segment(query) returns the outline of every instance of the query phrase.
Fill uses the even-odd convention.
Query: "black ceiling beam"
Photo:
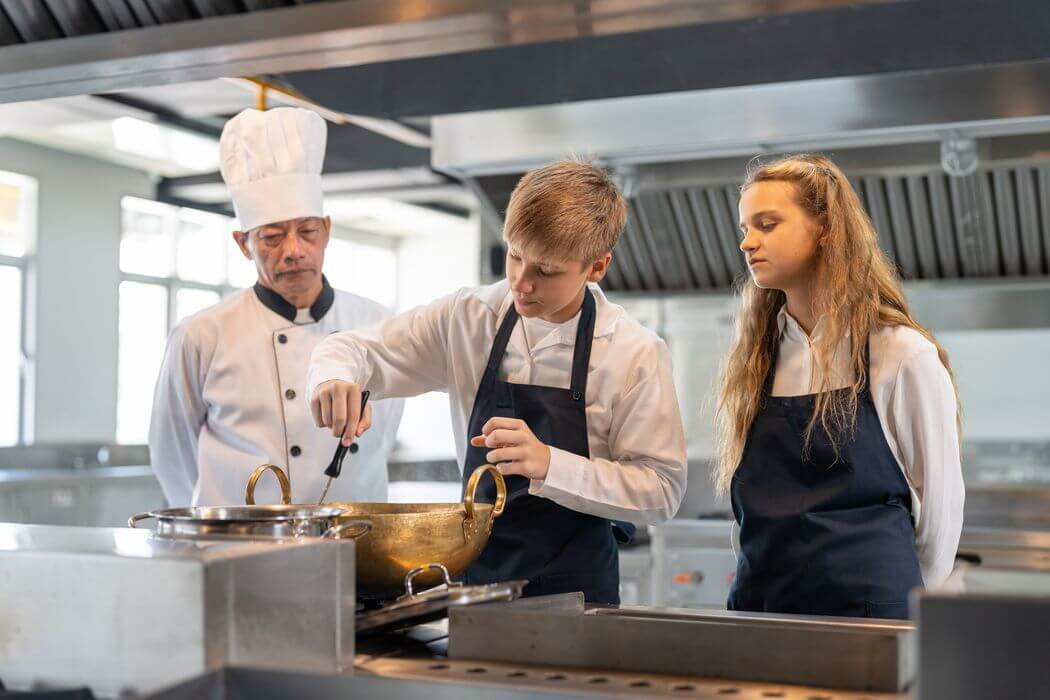
[[[158,122],[164,124],[212,138],[219,138],[223,125],[215,120],[185,117],[164,106],[145,100],[118,93],[94,95],[94,97],[108,101],[152,114]]]
[[[323,173],[333,174],[403,168],[430,167],[429,150],[408,146],[357,126],[329,124]],[[220,172],[205,174],[161,179],[159,189],[164,192],[171,192],[181,186],[222,183]],[[99,97],[118,98],[121,103],[155,113],[156,105],[151,105],[149,109],[141,106],[141,102],[121,95],[105,95]],[[186,128],[201,125],[193,119],[188,126],[185,119],[167,121],[170,125]],[[208,134],[217,137],[222,129],[208,126]],[[445,174],[440,175],[449,182],[455,182]]]
[[[592,37],[366,65],[287,74],[286,78],[301,92],[331,108],[362,115],[399,118],[757,84],[1036,60],[1050,57],[1050,2],[1039,0],[910,0],[815,11],[772,15],[736,21],[701,24],[627,34]]]
[[[231,206],[223,204],[212,204],[199,202],[178,197],[171,194],[163,187],[164,181],[162,180],[156,187],[154,199],[157,201],[175,206],[190,208],[230,217],[235,217],[235,213]]]
[[[407,167],[430,167],[430,153],[428,149],[418,148],[404,144],[363,128],[352,125],[339,125],[329,124],[324,172],[329,173]]]

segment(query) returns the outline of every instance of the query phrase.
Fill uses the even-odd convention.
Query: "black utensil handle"
[[[341,440],[340,440],[333,457],[324,474],[329,477],[336,478],[340,476],[343,461],[348,450],[352,454],[356,453],[359,449],[357,443],[353,442],[350,446],[345,446]],[[370,391],[362,391],[361,400],[361,415],[362,415],[370,395]]]

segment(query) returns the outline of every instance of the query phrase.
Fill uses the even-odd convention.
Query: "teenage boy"
[[[307,391],[316,423],[348,442],[371,417],[360,413],[360,395],[366,387],[375,398],[403,397],[436,390],[448,391],[458,454],[465,481],[479,465],[494,463],[506,477],[509,497],[504,514],[496,520],[486,548],[466,574],[470,584],[526,578],[525,596],[583,591],[588,602],[619,602],[618,556],[611,520],[656,524],[674,516],[687,485],[685,439],[666,344],[605,298],[597,284],[605,275],[627,216],[624,199],[605,171],[585,162],[560,161],[526,174],[514,190],[507,209],[504,236],[508,246],[505,282],[458,292],[368,328],[334,334],[322,341],[312,354]],[[478,496],[492,501],[494,487]]]

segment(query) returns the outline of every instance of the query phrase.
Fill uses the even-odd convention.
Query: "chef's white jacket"
[[[672,377],[669,354],[665,342],[624,313],[623,308],[608,301],[597,285],[590,285],[596,301],[596,322],[587,381],[586,406],[590,459],[553,447],[547,479],[532,481],[529,492],[583,513],[641,524],[659,523],[675,515],[685,491],[687,467],[684,430]],[[358,383],[380,398],[409,396],[431,391],[448,391],[459,464],[463,464],[468,443],[468,424],[477,389],[499,324],[512,303],[512,293],[506,280],[492,285],[463,290],[370,327],[327,336],[314,350],[306,385],[308,396],[323,381],[338,379]],[[500,371],[500,378],[509,382],[568,388],[579,314],[563,324],[552,324],[539,319],[520,319],[511,335]]]
[[[243,504],[246,481],[257,465],[275,463],[290,475],[294,503],[316,503],[326,479],[323,474],[339,442],[329,430],[315,427],[307,397],[302,395],[309,358],[315,346],[330,333],[374,323],[390,314],[374,301],[333,289],[326,283],[320,298],[310,309],[297,309],[270,290],[256,285],[184,320],[171,333],[156,388],[150,431],[151,464],[171,506]],[[375,427],[359,440],[360,452],[346,457],[341,477],[333,482],[327,501],[385,501],[387,497],[387,464],[403,409],[402,400],[373,402]],[[258,482],[255,501],[262,504],[280,502],[276,479],[269,472]]]

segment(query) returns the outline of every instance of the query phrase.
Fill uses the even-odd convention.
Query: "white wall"
[[[1050,329],[1017,330],[937,331],[935,335],[947,351],[955,373],[963,409],[964,435],[965,440],[1005,440],[1038,441],[1050,440],[1050,348]],[[720,363],[731,339],[736,303],[729,295],[697,296],[666,298],[660,302],[660,328],[669,345],[678,395],[686,428],[690,459],[706,459],[712,455],[714,391]],[[640,308],[649,316],[653,315],[645,299],[626,298],[614,298],[631,312]]]
[[[398,312],[425,304],[467,286],[477,286],[480,274],[480,221],[476,216],[464,222],[449,221],[446,227],[402,240],[399,248],[398,291]],[[407,400],[399,432],[395,460],[420,460],[453,459],[456,453],[447,393],[432,392]]]
[[[956,376],[963,412],[964,440],[1000,440],[1041,441],[1050,440],[1050,329],[1031,330],[995,330],[937,333],[938,339],[947,351]]]
[[[145,173],[11,139],[0,139],[0,169],[31,175],[38,180],[38,234],[34,261],[36,300],[28,305],[36,314],[28,339],[35,344],[35,389],[31,396],[35,442],[111,441],[115,434],[117,377],[119,247],[121,224],[120,199],[126,195],[152,197],[153,188]]]

